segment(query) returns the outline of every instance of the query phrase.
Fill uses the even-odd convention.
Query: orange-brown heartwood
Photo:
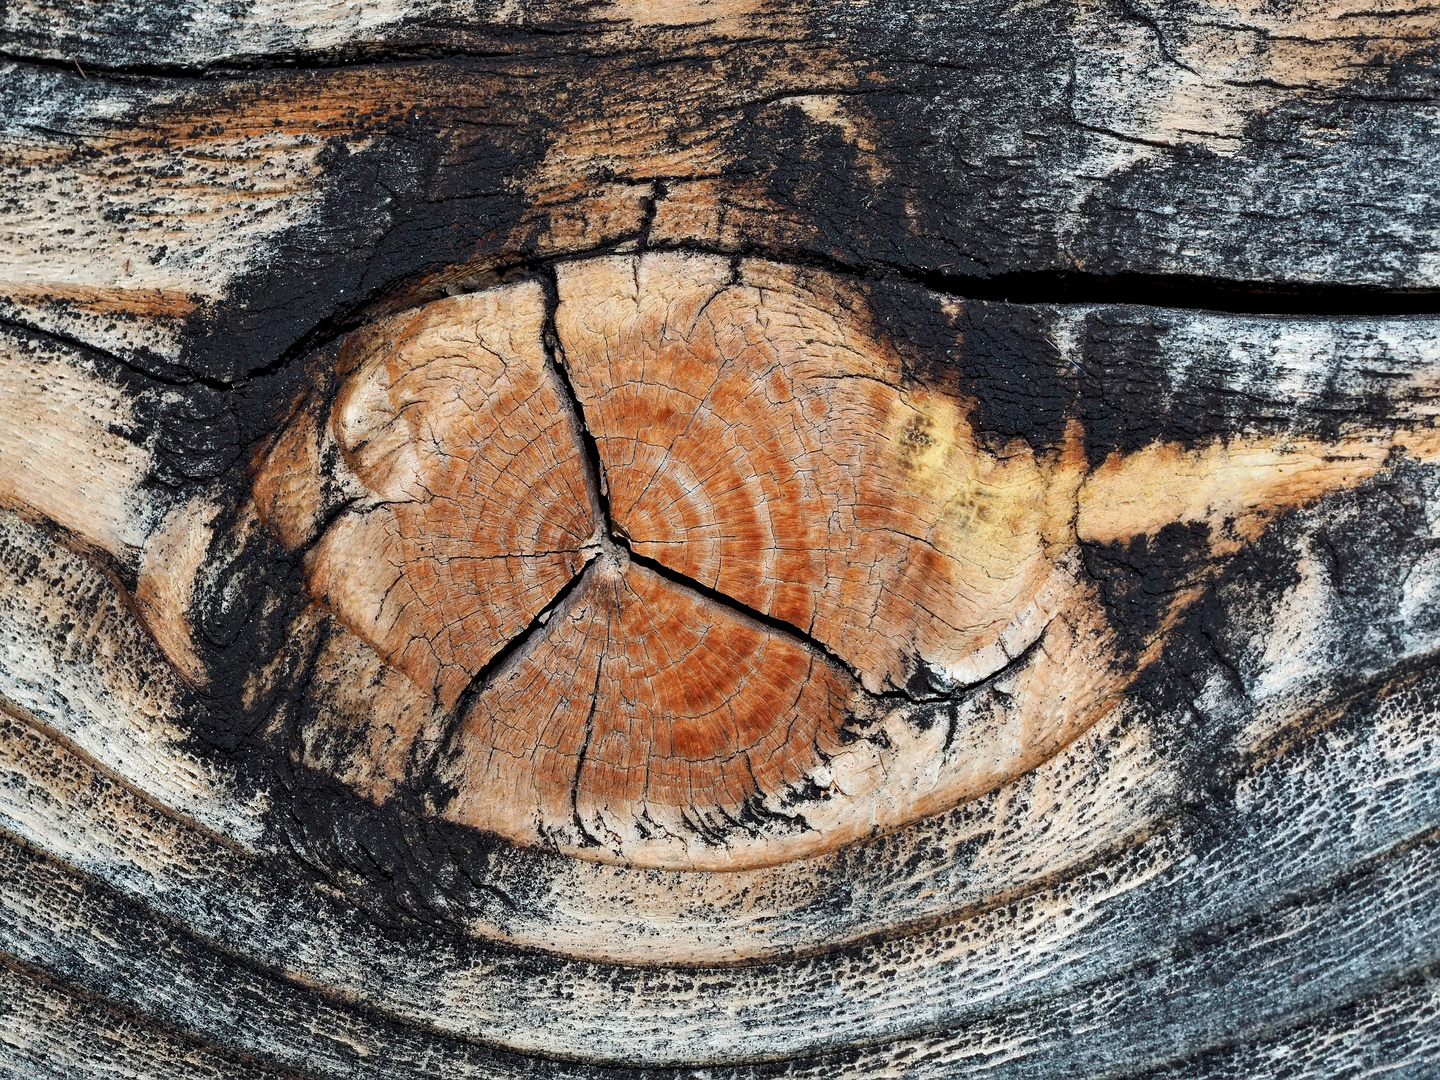
[[[347,708],[375,759],[331,769],[375,800],[409,783],[439,816],[521,843],[640,865],[729,867],[783,861],[937,812],[1036,766],[1111,708],[1138,665],[1116,665],[1113,631],[1075,557],[1079,541],[1120,542],[1182,520],[1207,524],[1217,558],[1255,538],[1273,514],[1376,473],[1396,448],[1429,458],[1440,452],[1433,430],[1350,437],[1341,447],[1312,440],[1236,439],[1195,448],[1161,443],[1091,468],[1077,423],[1052,449],[979,439],[963,395],[913,377],[873,323],[862,291],[834,275],[763,262],[677,253],[592,259],[559,266],[551,290],[535,279],[435,302],[375,321],[340,349],[334,394],[300,409],[260,463],[253,480],[257,512],[286,546],[307,549],[309,597],[413,687],[410,699],[387,682],[383,709],[355,697]],[[324,685],[344,684],[344,663],[371,670],[345,642],[321,653]],[[943,739],[920,701],[948,700]],[[1197,591],[1178,591],[1160,636]]]

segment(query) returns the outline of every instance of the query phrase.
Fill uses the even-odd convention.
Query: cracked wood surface
[[[541,291],[532,285],[494,297],[485,294],[439,302],[412,318],[398,317],[373,332],[334,406],[334,420],[322,445],[307,415],[296,430],[309,446],[278,445],[256,481],[257,495],[270,509],[264,518],[293,547],[315,531],[314,515],[324,504],[323,482],[350,496],[307,558],[307,587],[398,668],[450,709],[478,671],[542,611],[582,564],[582,549],[596,532],[578,431],[555,375],[546,368],[540,335]],[[335,457],[340,476],[321,477],[316,457]]]
[[[1436,309],[1435,8],[1348,0],[1319,3],[773,4],[755,0],[587,3],[246,0],[221,6],[14,0],[0,12],[0,136],[8,185],[0,219],[0,1075],[180,1077],[1427,1076],[1437,1068],[1440,558],[1440,322]]]

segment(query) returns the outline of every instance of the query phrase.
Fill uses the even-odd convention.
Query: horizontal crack
[[[957,299],[1040,305],[1090,305],[1143,306],[1241,315],[1355,318],[1405,315],[1440,316],[1440,288],[1386,288],[1377,286],[1247,281],[1207,276],[1125,273],[1098,275],[1072,271],[1018,270],[983,276],[911,267],[891,262],[857,263],[813,251],[757,245],[734,247],[692,242],[655,244],[646,236],[644,250],[685,252],[760,259],[823,270],[859,280],[908,282]],[[285,368],[372,321],[435,302],[444,295],[423,292],[402,303],[382,293],[355,304],[314,326],[279,354],[228,379],[209,376],[173,361],[157,359],[151,367],[138,358],[10,316],[0,319],[0,325],[43,336],[118,363],[141,378],[166,385],[201,385],[223,392],[235,391]],[[556,265],[611,254],[636,238],[632,235],[614,244],[542,259],[523,259],[497,264],[485,275],[486,287],[534,276],[553,285]]]
[[[177,81],[238,80],[253,76],[292,72],[308,72],[359,67],[378,67],[410,64],[476,61],[560,61],[590,54],[576,29],[532,27],[520,32],[498,28],[489,35],[495,47],[458,48],[421,41],[405,44],[389,42],[350,45],[340,49],[320,49],[263,53],[231,52],[206,61],[146,63],[112,63],[81,54],[65,58],[10,49],[0,51],[0,62],[54,70],[87,80],[164,78]],[[576,40],[575,48],[556,48],[556,44],[568,38]],[[616,56],[640,50],[616,48]]]
[[[1009,270],[987,275],[922,268],[886,261],[862,263],[811,250],[748,243],[737,248],[685,241],[673,244],[651,245],[650,250],[688,251],[762,259],[823,270],[863,280],[901,280],[959,299],[1042,305],[1090,305],[1141,306],[1252,315],[1354,317],[1397,315],[1440,315],[1440,288],[1248,280],[1201,275],[1128,272],[1102,274],[1052,269]],[[586,257],[575,253],[566,260]]]
[[[1392,289],[1357,285],[1253,282],[1193,275],[1138,274],[1093,275],[1075,272],[1015,271],[984,278],[969,278],[914,272],[903,275],[939,291],[959,292],[964,298],[1034,304],[1093,304],[1147,306],[1211,311],[1229,314],[1315,316],[1440,315],[1440,289]]]

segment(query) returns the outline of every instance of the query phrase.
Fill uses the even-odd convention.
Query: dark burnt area
[[[176,382],[73,338],[1,318],[0,325],[10,337],[32,348],[56,350],[80,357],[102,378],[124,387],[134,412],[131,423],[123,426],[112,424],[108,431],[139,446],[153,445],[156,464],[150,481],[168,487],[180,486],[192,480],[208,480],[222,475],[233,465],[238,454],[238,431],[234,422],[232,396],[215,387],[201,384],[182,373]]]
[[[1417,616],[1404,608],[1407,581],[1418,563],[1440,550],[1440,540],[1432,537],[1424,504],[1440,493],[1440,483],[1426,466],[1403,462],[1392,469],[1310,507],[1289,511],[1272,523],[1260,538],[1224,561],[1198,601],[1189,607],[1158,658],[1133,684],[1130,695],[1147,703],[1157,716],[1178,716],[1195,709],[1209,675],[1219,675],[1228,686],[1235,711],[1249,714],[1252,684],[1265,661],[1262,652],[1278,611],[1307,574],[1318,574],[1331,594],[1323,612],[1324,640],[1316,643],[1315,669],[1333,673],[1328,693],[1342,698],[1346,690],[1425,658],[1415,645],[1440,636],[1440,611]],[[1145,566],[1135,567],[1134,549],[1085,545],[1086,566],[1105,590],[1116,594],[1118,576],[1130,597],[1139,594],[1137,615],[1145,615]],[[1196,565],[1197,549],[1192,545],[1189,555],[1167,560],[1173,569]],[[1180,537],[1172,531],[1166,548],[1180,547]],[[1139,548],[1147,556],[1156,549],[1154,540]],[[1166,561],[1153,579],[1164,582]],[[1173,738],[1187,738],[1182,726],[1174,730]]]
[[[401,287],[437,269],[470,260],[507,238],[519,224],[525,207],[509,190],[511,178],[523,162],[535,162],[543,150],[542,130],[532,131],[522,147],[490,148],[483,155],[458,153],[421,118],[363,150],[353,151],[337,137],[320,157],[326,176],[324,203],[311,222],[293,227],[280,241],[282,257],[274,264],[252,270],[233,286],[229,300],[193,322],[183,361],[196,372],[233,381],[263,378],[355,324],[359,313]]]
[[[1081,543],[1081,551],[1086,572],[1099,588],[1102,602],[1120,638],[1122,654],[1135,658],[1158,630],[1181,590],[1200,581],[1205,569],[1211,564],[1209,527],[1205,525],[1172,523],[1153,536],[1141,536],[1127,542],[1108,544]]]
[[[340,889],[384,935],[413,944],[436,932],[464,938],[464,923],[477,918],[504,926],[506,913],[515,907],[489,867],[504,841],[436,817],[427,800],[425,769],[382,805],[366,799],[328,773],[301,763],[302,731],[314,720],[319,706],[310,693],[315,659],[330,626],[307,633],[298,617],[306,604],[299,558],[284,556],[262,530],[236,552],[234,541],[220,530],[209,563],[220,570],[198,585],[195,606],[200,650],[211,682],[192,696],[185,721],[198,750],[223,755],[244,787],[271,800],[267,844],[289,871]],[[551,856],[537,853],[508,874],[543,873]]]
[[[1440,611],[1423,606],[1401,617],[1408,579],[1418,561],[1440,549],[1440,541],[1431,536],[1425,504],[1440,494],[1432,468],[1403,460],[1390,469],[1348,491],[1336,493],[1312,508],[1292,511],[1270,526],[1261,538],[1235,558],[1203,608],[1195,613],[1205,637],[1239,674],[1253,670],[1258,660],[1251,651],[1262,627],[1298,581],[1301,558],[1334,595],[1326,613],[1330,631],[1325,655],[1316,659],[1331,670],[1361,674],[1380,672],[1399,662],[1414,644],[1440,635]]]
[[[193,640],[210,679],[201,693],[207,706],[197,716],[193,731],[201,742],[222,753],[234,754],[254,745],[284,695],[291,693],[307,665],[289,649],[292,625],[305,604],[300,557],[285,551],[256,521],[240,521],[241,492],[215,522],[214,537],[195,581],[191,612],[195,630]]]
[[[386,934],[403,940],[434,933],[463,936],[465,924],[477,918],[503,927],[516,904],[490,869],[495,854],[508,846],[501,840],[436,817],[412,793],[402,791],[382,806],[368,801],[326,773],[294,762],[286,755],[275,756],[271,791],[282,795],[272,820],[275,838],[317,876],[336,885]],[[531,864],[544,865],[542,855]]]
[[[1239,783],[1272,758],[1326,730],[1359,736],[1374,723],[1377,709],[1392,698],[1416,703],[1412,715],[1423,717],[1440,684],[1440,655],[1415,646],[1423,639],[1440,640],[1440,612],[1418,625],[1403,606],[1406,577],[1439,548],[1421,507],[1436,494],[1436,480],[1424,467],[1405,465],[1312,507],[1285,513],[1260,539],[1226,561],[1170,633],[1157,658],[1140,672],[1126,692],[1133,718],[1147,723],[1153,744],[1178,782],[1173,809],[1188,832],[1194,857],[1218,864],[1248,849],[1258,858],[1269,858],[1268,839],[1293,825],[1269,816],[1293,814],[1293,806],[1274,810],[1236,802]],[[1309,706],[1281,734],[1281,743],[1262,743],[1242,753],[1236,741],[1265,701],[1258,681],[1272,637],[1276,610],[1301,581],[1301,559],[1323,558],[1334,596],[1326,611],[1328,655],[1315,657],[1316,682],[1304,686]],[[1158,573],[1142,563],[1135,550],[1086,548],[1085,559],[1112,604],[1122,579],[1130,607],[1115,614],[1142,620],[1157,606],[1146,592],[1147,578],[1160,584],[1187,559],[1184,538],[1172,535],[1157,546],[1183,552],[1178,558],[1161,559]],[[1172,902],[1168,886],[1139,900],[1144,909]],[[1157,545],[1153,541],[1138,552],[1154,565]],[[1133,918],[1122,906],[1114,918]],[[1355,807],[1358,815],[1372,812],[1368,805]],[[1200,939],[1215,931],[1199,929]]]

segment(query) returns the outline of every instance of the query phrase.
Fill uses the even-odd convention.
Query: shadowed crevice
[[[1440,315],[1440,288],[1393,288],[1353,284],[1246,280],[1218,276],[1131,272],[1103,274],[1066,270],[1036,269],[1003,270],[989,275],[966,274],[879,259],[863,263],[813,250],[762,243],[746,244],[741,249],[689,239],[678,243],[649,245],[646,250],[705,253],[766,260],[825,271],[864,281],[903,281],[955,299],[1031,305],[1137,306],[1242,315],[1359,318],[1404,315]],[[565,256],[567,260],[585,257],[583,252]]]
[[[556,315],[559,304],[558,281],[554,265],[549,265],[539,278],[544,292],[545,307],[542,329],[543,346],[547,365],[561,391],[561,397],[570,412],[581,442],[583,467],[589,497],[597,528],[596,540],[603,547],[618,543],[628,549],[615,526],[610,509],[604,471],[597,442],[586,423],[583,408],[563,359],[564,354],[556,323]]]
[[[1027,304],[1082,304],[1143,306],[1245,315],[1356,317],[1440,314],[1440,289],[1391,289],[1353,285],[1247,281],[1196,275],[1127,273],[1100,275],[1063,271],[1013,271],[982,278],[899,270],[901,276],[939,292],[957,294],[965,298]]]

